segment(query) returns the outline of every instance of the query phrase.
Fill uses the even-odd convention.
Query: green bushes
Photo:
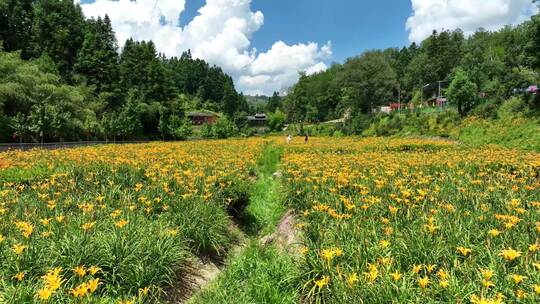
[[[201,137],[208,139],[213,138],[220,139],[224,139],[235,136],[238,132],[233,122],[230,121],[227,117],[223,116],[213,125],[209,124],[204,124],[201,129]]]
[[[452,137],[471,145],[496,144],[508,147],[514,147],[533,150],[540,150],[540,120],[536,113],[529,106],[527,102],[520,98],[511,98],[500,105],[495,113],[490,113],[488,118],[481,115],[476,116],[472,116],[464,120],[452,133]],[[471,113],[480,113],[485,106],[480,106]],[[490,118],[496,115],[496,119]]]
[[[191,123],[188,118],[181,118],[177,116],[172,116],[169,120],[169,122],[167,126],[167,130],[171,137],[175,139],[181,140],[185,140],[193,134],[193,131]]]
[[[361,133],[365,136],[383,136],[406,135],[424,135],[448,137],[451,130],[455,128],[459,123],[460,119],[459,114],[454,110],[448,110],[443,112],[425,113],[413,113],[407,114],[397,113],[381,116],[373,121],[369,128]]]
[[[339,127],[339,125],[333,124],[320,124],[316,125],[304,126],[304,133],[309,135],[312,136],[333,136],[333,135]]]
[[[268,124],[271,132],[272,131],[280,131],[283,129],[286,119],[287,118],[285,113],[284,113],[278,109],[273,113],[268,114]]]
[[[369,115],[358,113],[352,117],[345,122],[341,129],[345,134],[360,134],[369,127],[372,121],[372,120]]]
[[[528,105],[523,99],[514,97],[508,100],[501,104],[497,111],[497,118],[505,120],[524,117],[530,114],[530,110]]]
[[[540,151],[540,121],[536,119],[517,118],[500,120],[486,120],[475,118],[471,118],[465,120],[460,127],[453,132],[452,137],[467,144],[474,145],[495,144],[511,148],[520,148],[529,150]]]
[[[469,116],[474,116],[479,117],[485,119],[496,119],[498,115],[499,104],[497,102],[493,101],[490,100],[483,103],[474,108],[469,114],[471,115]]]

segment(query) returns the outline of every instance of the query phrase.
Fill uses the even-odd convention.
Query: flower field
[[[540,154],[487,146],[482,148],[469,148],[447,141],[408,139],[314,139],[308,144],[294,144],[286,148],[282,161],[287,192],[287,203],[295,208],[302,219],[298,225],[303,231],[305,246],[300,250],[303,257],[301,291],[307,302],[334,303],[539,303],[540,297]]]
[[[540,296],[540,154],[492,146],[472,147],[438,139],[328,138],[311,138],[307,144],[299,139],[288,145],[280,138],[129,145],[110,145],[51,151],[7,152],[0,155],[0,303],[167,303],[172,288],[177,288],[191,270],[195,256],[225,261],[225,272],[216,284],[194,299],[194,303],[453,303],[539,303]],[[261,233],[271,232],[287,208],[294,210],[298,253],[288,255],[277,246],[260,244]],[[231,250],[241,238],[252,239],[237,260],[228,261]],[[247,211],[253,213],[242,220],[255,222],[238,222]],[[172,293],[189,292],[181,289]]]
[[[0,303],[36,303],[48,301],[54,303],[154,303],[163,299],[166,287],[172,285],[185,268],[191,255],[218,257],[223,256],[239,235],[230,224],[230,213],[247,202],[246,192],[251,182],[256,156],[261,152],[261,140],[230,140],[181,143],[161,143],[137,145],[105,146],[49,151],[9,152],[0,154]]]

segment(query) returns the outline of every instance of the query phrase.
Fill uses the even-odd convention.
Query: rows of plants
[[[470,148],[449,141],[418,139],[327,139],[312,138],[308,144],[298,143],[287,145],[282,161],[283,179],[288,188],[286,201],[300,216],[299,226],[305,238],[305,246],[301,250],[301,292],[306,303],[537,303],[540,299],[540,154],[494,147]]]
[[[217,259],[222,258],[237,240],[240,231],[231,224],[231,216],[247,204],[249,191],[254,179],[254,166],[263,146],[262,141],[257,139],[248,140],[204,141],[177,143],[158,143],[116,146],[112,145],[50,151],[10,152],[0,154],[0,302],[15,303],[153,303],[166,300],[167,289],[186,277],[193,255],[205,256]]]

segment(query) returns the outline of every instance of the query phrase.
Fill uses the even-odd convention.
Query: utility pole
[[[398,111],[401,112],[401,90],[399,84],[398,87]]]
[[[428,87],[429,86],[431,85],[429,84],[427,84],[423,86],[421,90],[421,101],[423,104],[424,100],[424,93],[423,95],[424,88]]]

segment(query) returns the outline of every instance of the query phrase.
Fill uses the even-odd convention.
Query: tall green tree
[[[164,102],[173,98],[176,94],[170,72],[165,65],[165,59],[157,54],[154,43],[143,41],[139,42],[128,39],[125,44],[122,52],[120,56],[119,68],[120,78],[120,87],[123,89],[135,89],[143,94],[143,99],[150,101]]]
[[[341,84],[337,79],[338,74],[342,69],[341,65],[335,64],[327,70],[309,76],[303,73],[298,82],[284,99],[281,106],[287,115],[289,121],[308,120],[314,122],[319,122],[334,119],[341,115],[344,110],[339,108],[341,97]]]
[[[269,98],[266,107],[266,111],[270,113],[272,113],[276,111],[277,109],[281,107],[281,99],[278,92],[274,92],[272,96],[272,97]]]
[[[192,58],[191,52],[188,50],[182,54],[180,58],[174,57],[167,61],[166,65],[169,71],[175,87],[180,93],[195,96],[201,99],[207,104],[204,106],[210,110],[226,113],[232,119],[235,113],[248,110],[248,104],[244,97],[235,90],[233,79],[220,68],[216,66],[209,66],[204,60]]]
[[[49,55],[57,65],[61,76],[69,82],[73,83],[73,69],[77,60],[77,55],[83,43],[84,39],[85,19],[80,6],[71,1],[47,0],[37,0],[34,5],[34,16],[32,30],[32,50],[34,57],[38,57],[45,53]]]
[[[4,50],[11,51],[21,50],[23,58],[28,58],[28,55],[31,38],[31,34],[34,15],[33,4],[35,0],[0,0],[0,41],[2,41]]]
[[[397,83],[396,74],[386,59],[385,55],[380,51],[371,51],[365,53],[359,57],[347,60],[343,67],[343,69],[338,75],[338,81],[343,84],[344,92],[348,95],[350,102],[350,106],[354,111],[364,113],[370,113],[376,107],[382,105],[386,105],[392,101],[396,91]]]
[[[47,64],[39,61],[25,61],[20,58],[20,53],[8,53],[0,52],[0,103],[3,113],[11,118],[11,133],[15,133],[19,138],[24,136],[32,137],[35,141],[48,140],[59,140],[78,139],[83,129],[84,111],[87,107],[86,96],[81,88],[67,85],[62,82],[60,77],[56,74],[48,72]],[[24,122],[28,128],[20,128]]]
[[[88,84],[96,86],[96,93],[107,92],[113,92],[116,88],[119,74],[118,67],[118,55],[117,51],[118,47],[109,17],[106,15],[103,19],[99,16],[97,20],[91,19],[86,22],[84,41],[77,57],[77,61],[75,65],[75,71],[80,74],[84,75]]]
[[[460,115],[465,116],[467,112],[471,110],[475,106],[478,99],[478,93],[476,84],[472,82],[466,72],[461,69],[457,70],[449,87],[447,92],[449,101],[454,104],[456,104]]]

